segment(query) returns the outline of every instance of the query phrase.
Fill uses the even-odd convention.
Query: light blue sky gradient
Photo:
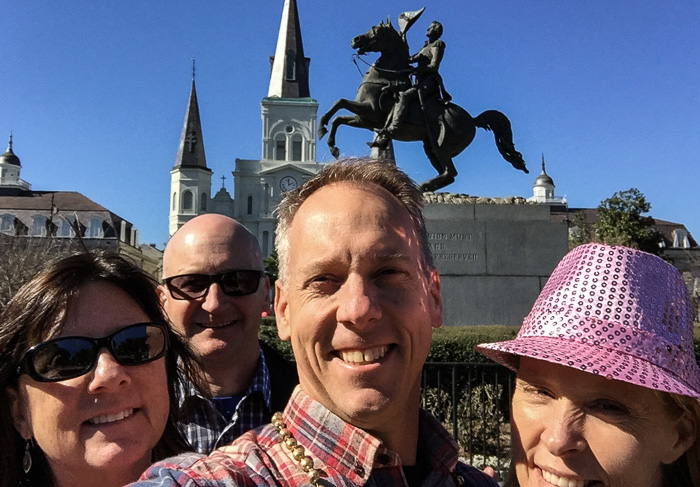
[[[362,77],[351,61],[350,39],[390,16],[395,24],[399,12],[428,7],[408,35],[412,53],[421,47],[431,19],[442,21],[447,48],[441,71],[453,99],[475,116],[487,109],[499,109],[511,119],[516,147],[522,153],[531,171],[530,176],[515,170],[497,153],[491,134],[480,129],[473,144],[457,157],[458,180],[446,190],[480,196],[531,196],[543,152],[557,191],[574,207],[594,207],[615,192],[637,186],[651,203],[653,217],[683,223],[700,239],[699,183],[700,177],[700,2],[689,0],[637,2],[626,0],[433,1],[411,4],[404,1],[360,2],[298,0],[306,54],[310,59],[311,94],[319,103],[319,118],[338,97],[353,98]],[[255,159],[261,156],[260,100],[267,94],[271,56],[274,52],[284,0],[191,2],[179,0],[72,2],[10,0],[3,2],[0,29],[0,145],[12,130],[15,151],[22,161],[22,177],[38,190],[76,190],[137,225],[142,243],[155,243],[161,249],[168,238],[169,173],[175,160],[191,82],[191,56],[197,59],[197,84],[206,153],[215,191],[221,187],[221,175],[231,193],[234,158]],[[419,143],[396,143],[397,163],[419,182],[434,176]],[[338,144],[344,155],[367,154],[370,132],[344,127],[338,133]],[[320,162],[331,159],[323,140],[317,150]]]

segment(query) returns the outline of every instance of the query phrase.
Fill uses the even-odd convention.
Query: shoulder
[[[455,469],[455,473],[463,478],[465,482],[462,485],[474,487],[498,487],[499,484],[492,478],[487,475],[482,471],[472,466],[459,461]]]
[[[439,39],[432,43],[432,46],[435,47],[442,49],[444,49],[446,46],[445,42],[443,40]]]
[[[273,426],[268,424],[247,432],[234,441],[231,445],[220,448],[209,456],[213,461],[222,458],[229,462],[253,485],[259,486],[278,485],[279,479],[286,478],[288,465],[291,461],[281,443],[279,435]]]
[[[244,486],[248,484],[244,476],[235,470],[231,465],[216,459],[195,453],[185,453],[159,462],[151,466],[142,475],[138,481],[130,485],[130,487],[189,487],[213,485],[225,480],[227,486]]]

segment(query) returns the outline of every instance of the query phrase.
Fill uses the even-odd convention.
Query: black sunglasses
[[[187,274],[175,276],[165,279],[164,281],[172,297],[177,300],[192,300],[202,297],[206,295],[212,283],[218,283],[223,293],[230,296],[243,296],[255,293],[259,288],[260,283],[265,273],[258,270],[233,270],[215,274]]]
[[[146,364],[162,357],[168,349],[168,330],[166,325],[157,323],[140,323],[127,326],[101,338],[96,338],[79,336],[61,337],[46,341],[32,347],[27,351],[18,368],[18,376],[25,373],[38,382],[52,382],[65,380],[81,376],[92,370],[96,363],[100,348],[106,348],[119,364],[131,366]]]

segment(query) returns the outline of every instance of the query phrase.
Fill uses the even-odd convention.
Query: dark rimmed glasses
[[[260,282],[264,276],[264,272],[257,270],[233,270],[215,274],[187,274],[170,277],[164,280],[165,284],[173,298],[177,300],[192,300],[200,298],[207,294],[211,284],[218,283],[223,293],[229,296],[245,296],[255,293],[259,288]]]
[[[52,382],[65,380],[81,376],[92,370],[96,364],[100,349],[106,348],[119,364],[131,366],[147,364],[164,356],[168,348],[168,330],[165,324],[147,322],[129,325],[101,338],[79,336],[59,337],[41,343],[30,348],[26,353],[18,369],[18,376],[25,373],[38,382]]]

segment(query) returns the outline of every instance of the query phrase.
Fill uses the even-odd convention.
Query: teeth
[[[559,487],[585,487],[585,480],[581,479],[575,479],[564,477],[560,477],[554,474],[544,470],[542,470],[542,474],[544,479],[549,483],[555,485]]]
[[[382,358],[386,354],[388,347],[385,346],[379,347],[363,350],[341,351],[341,357],[343,361],[351,363],[367,363],[375,361]]]
[[[132,415],[134,410],[132,409],[128,409],[114,415],[106,415],[98,416],[87,421],[92,424],[100,424],[109,423],[121,420]]]

